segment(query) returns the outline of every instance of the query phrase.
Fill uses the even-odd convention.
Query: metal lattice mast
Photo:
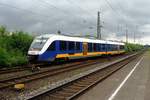
[[[100,39],[101,39],[101,27],[100,16],[100,12],[98,10],[97,23],[97,38]]]

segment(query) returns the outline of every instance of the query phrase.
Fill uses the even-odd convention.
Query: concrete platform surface
[[[143,54],[143,55],[127,65],[123,68],[108,78],[91,89],[84,94],[77,98],[75,99],[78,100],[150,100],[150,51],[148,51]]]

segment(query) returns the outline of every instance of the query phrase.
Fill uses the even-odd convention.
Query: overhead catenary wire
[[[41,1],[41,0],[36,0],[48,6],[48,7],[53,7],[54,9],[57,9],[59,12],[63,13],[64,15],[66,15],[66,16],[70,16],[69,13],[73,14],[71,16],[73,15],[73,16],[78,17],[78,14],[72,13],[67,10],[65,10],[60,8],[55,5],[53,3],[43,0]],[[83,25],[87,25],[88,23],[93,26],[93,21],[91,22],[91,21],[88,21],[87,17],[80,16],[81,20],[83,19],[83,22],[82,23],[84,23]],[[77,6],[77,8],[80,8],[80,10],[82,10],[82,12],[84,12],[89,15],[88,16],[91,16],[92,14],[90,14],[90,13],[85,11],[85,10],[82,9],[82,7],[79,6],[79,5],[76,5]],[[66,0],[69,4],[75,4],[71,1]],[[94,18],[95,16],[91,18]],[[87,23],[85,24],[85,23]],[[87,27],[88,28],[88,27]],[[95,29],[96,29],[96,28]]]
[[[76,7],[77,5],[77,9],[78,8],[83,12],[86,14],[88,14],[88,16],[89,16],[93,19],[95,19],[96,22],[96,19],[95,18],[97,17],[95,16],[88,11],[84,9],[79,5],[71,0],[66,0],[68,3],[72,5],[73,3]],[[87,18],[84,17],[84,22],[87,22]],[[94,24],[92,22],[88,22],[91,23],[92,26]],[[95,25],[97,24],[95,23],[94,23]],[[96,14],[95,13],[95,15],[96,15]],[[91,27],[91,26],[90,25],[90,27]],[[96,29],[96,28],[95,27],[95,29]]]
[[[49,18],[51,16],[41,14],[27,9],[21,8],[11,5],[3,3],[0,2],[0,6],[3,6],[16,9],[19,10],[31,13],[35,15],[38,15]]]
[[[37,0],[40,2],[48,6],[48,7],[52,7],[58,10],[60,10],[58,11],[65,14],[63,15],[70,16],[69,13],[71,12],[69,12],[66,10],[61,9],[56,6],[53,4],[47,1],[44,0],[40,1],[42,0]],[[83,23],[86,23],[87,21],[88,20],[84,17],[82,17],[83,19]],[[77,16],[77,14],[72,13],[70,14],[74,14],[74,16]],[[67,2],[68,2],[68,1],[67,0]],[[69,2],[70,2],[70,1],[69,0]]]
[[[107,4],[112,10],[115,14],[115,16],[119,18],[125,22],[126,22],[126,19],[124,18],[125,16],[121,14],[119,13],[121,12],[119,12],[113,7],[109,1],[110,0],[104,0]],[[125,35],[126,39],[126,43],[127,41],[128,35],[128,31],[125,32],[126,37]],[[126,30],[129,30],[127,28],[127,24],[124,24],[122,25],[126,27]]]
[[[119,15],[121,19],[122,17],[123,16],[119,14],[121,13],[117,13],[119,12],[114,8],[113,7],[109,1],[108,0],[104,0],[108,5],[114,12],[114,13],[118,14],[116,15],[118,17]],[[124,19],[123,18],[123,20],[124,20]]]
[[[19,10],[28,12],[34,15],[42,16],[47,18],[48,20],[52,17],[51,16],[39,13],[31,10],[18,7],[8,4],[2,3],[0,3],[1,6],[5,6],[11,8],[13,8]],[[84,12],[93,18],[92,16],[95,16],[93,15],[88,11],[84,9],[79,5],[73,2],[74,1],[66,0],[70,2],[70,4],[74,4],[74,5],[78,7],[76,8],[79,8]],[[47,5],[51,5],[49,6],[59,10],[61,12],[65,13],[67,15],[69,14],[67,13],[68,11],[61,9],[58,7],[50,3],[50,2],[42,0],[42,3],[44,1],[46,3],[47,2]],[[84,19],[84,23],[87,23],[87,19],[88,20],[85,16],[83,19]],[[46,20],[45,20],[46,22],[48,21]],[[41,0],[37,0],[39,1]],[[92,24],[93,26],[93,23]],[[95,24],[96,26],[96,23]]]
[[[49,20],[50,20],[51,22],[52,18],[51,20],[49,19],[52,17],[48,15],[44,15],[42,14],[28,9],[22,8],[12,5],[0,2],[0,6],[5,7],[12,8],[17,10],[21,12],[21,13],[24,12],[22,13],[26,12],[30,13],[30,14],[43,17],[47,18],[47,19],[43,21],[41,20],[44,24],[45,23],[49,24],[48,21]]]
[[[52,19],[49,19],[52,17],[48,15],[39,14],[41,13],[36,12],[26,9],[18,7],[8,4],[0,2],[0,6],[11,8],[15,9],[21,12],[22,14],[22,10],[24,12],[28,12],[33,15],[40,17],[42,17],[46,18],[46,20],[44,19],[40,20],[42,19],[38,20],[40,19],[37,20],[40,21],[45,24],[49,24],[49,21],[52,21]]]
[[[21,11],[23,11],[31,13],[31,14],[40,16],[45,17],[49,19],[51,16],[47,15],[39,14],[41,13],[36,12],[26,9],[18,7],[4,3],[0,2],[0,6],[3,6],[15,9]],[[53,6],[55,8],[60,10],[60,9],[52,5],[50,6]],[[67,14],[65,11],[61,10],[62,11]]]
[[[37,0],[37,1],[42,3],[46,5],[48,5],[46,6],[50,8],[51,7],[55,9],[59,10],[59,12],[64,13],[66,15],[68,15],[68,12],[65,10],[59,8],[51,3],[48,2],[44,0]],[[44,7],[46,7],[45,5]]]
[[[44,24],[49,24],[49,21],[55,20],[53,19],[49,19],[52,17],[48,15],[44,15],[40,13],[32,11],[28,9],[22,8],[12,5],[0,2],[0,6],[4,7],[11,8],[15,9],[22,13],[27,12],[33,15],[40,17],[44,17],[47,19],[44,19],[40,20],[42,19],[37,19],[37,20],[42,22]]]
[[[89,11],[88,11],[84,9],[79,5],[75,3],[71,0],[66,0],[68,3],[73,4],[79,8],[81,10],[86,13],[93,18],[97,16],[92,15]]]
[[[119,13],[111,4],[108,0],[104,0],[107,4],[112,10],[115,14],[114,15],[119,18],[125,22],[126,22],[125,16]],[[121,25],[123,25],[125,28],[126,24],[126,23]],[[119,6],[121,7],[120,4]]]

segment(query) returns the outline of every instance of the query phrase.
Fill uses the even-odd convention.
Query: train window
[[[124,45],[120,45],[120,49],[123,50],[124,49]]]
[[[100,45],[103,47],[100,49],[105,50],[105,44]]]
[[[95,42],[93,45],[93,50],[96,51],[97,51],[96,47],[97,49],[96,45],[97,46]]]
[[[112,45],[112,51],[113,51],[117,50],[116,45]]]
[[[110,44],[109,48],[110,46],[110,51],[113,51],[115,47],[115,45]]]
[[[113,51],[114,47],[114,45],[110,44],[110,50]]]
[[[93,51],[93,47],[92,43],[88,43],[88,51],[91,52]]]
[[[98,44],[97,42],[97,51],[100,51],[101,49],[101,44]]]
[[[118,50],[118,45],[116,45],[116,50]]]
[[[110,51],[110,47],[109,44],[106,44],[106,47],[107,51]]]
[[[99,51],[99,47],[100,48],[98,43],[95,45],[97,46],[97,50],[95,51]]]
[[[101,44],[98,44],[98,51],[101,51]]]
[[[68,46],[69,48],[67,49],[71,50],[74,50],[75,48],[75,42],[68,42]]]
[[[55,46],[56,42],[54,42],[56,41],[52,42],[48,48],[48,51],[54,51],[56,48],[56,44]]]
[[[80,50],[80,42],[76,42],[76,50]]]
[[[110,44],[108,44],[108,50],[111,51],[112,49],[112,45]]]
[[[117,45],[111,45],[111,51],[115,51],[115,46]]]
[[[67,50],[67,42],[65,41],[60,41],[59,46],[61,51],[63,51]]]
[[[117,45],[114,45],[113,50],[114,51],[118,50],[117,49]]]

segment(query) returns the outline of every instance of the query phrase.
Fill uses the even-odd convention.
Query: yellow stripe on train
[[[111,55],[116,54],[120,54],[126,52],[123,50],[121,51],[116,51],[102,52],[87,52],[86,56],[85,54],[84,56],[83,53],[79,53],[67,54],[57,54],[56,58],[61,58],[70,57],[74,57],[87,56],[92,56],[106,54],[110,54]]]

